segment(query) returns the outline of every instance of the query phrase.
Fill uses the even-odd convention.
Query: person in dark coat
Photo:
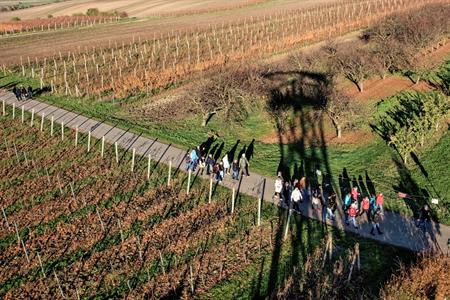
[[[383,233],[380,229],[380,223],[382,219],[381,214],[381,209],[378,207],[374,213],[371,220],[372,224],[372,228],[370,232],[371,235],[376,235],[374,234],[375,228],[378,232],[378,234],[383,234]]]
[[[33,97],[33,90],[31,86],[28,86],[27,93],[27,97],[28,99],[32,99]]]
[[[15,86],[14,86],[12,91],[16,97],[16,98],[19,102],[21,100],[20,93],[20,89],[19,89]]]
[[[21,98],[22,100],[26,100],[27,91],[26,91],[25,87],[22,87],[21,90]]]
[[[213,170],[213,166],[215,165],[215,161],[213,157],[212,158],[212,154],[209,154],[207,158],[206,159],[206,174],[209,175],[210,175],[212,170]]]

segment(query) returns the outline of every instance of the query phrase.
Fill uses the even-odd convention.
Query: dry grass
[[[427,257],[422,257],[415,265],[410,268],[403,267],[399,275],[393,277],[385,289],[381,292],[381,298],[390,300],[405,299],[448,299],[450,296],[450,257],[442,255],[441,256]]]

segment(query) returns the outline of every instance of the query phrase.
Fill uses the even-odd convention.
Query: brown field
[[[90,47],[107,46],[110,41],[124,41],[129,42],[133,37],[150,38],[163,34],[194,29],[204,29],[214,25],[227,24],[254,17],[260,17],[273,15],[281,11],[288,11],[307,8],[320,4],[340,2],[336,0],[305,0],[301,1],[283,0],[276,0],[265,5],[245,8],[193,15],[186,15],[133,21],[117,24],[109,24],[86,28],[82,28],[24,34],[16,36],[4,37],[0,38],[0,64],[17,63],[21,57],[44,57],[58,54],[58,51],[64,52],[79,48]],[[15,13],[28,13],[33,10],[44,9],[48,5],[19,11]],[[4,16],[9,13],[0,13],[0,22]],[[202,1],[189,0],[184,2],[197,3]],[[67,2],[55,4],[67,5]]]
[[[116,0],[112,1],[96,0],[83,0],[79,1],[67,1],[42,5],[16,11],[6,12],[0,14],[0,21],[7,21],[16,16],[22,19],[41,18],[46,18],[49,14],[56,16],[71,15],[77,13],[83,13],[90,8],[97,8],[101,11],[125,11],[131,16],[140,18],[163,14],[169,14],[193,11],[203,11],[204,9],[215,10],[227,9],[237,7],[241,7],[257,3],[265,2],[268,0],[229,0],[225,1],[221,0],[174,0],[170,1],[152,0]]]

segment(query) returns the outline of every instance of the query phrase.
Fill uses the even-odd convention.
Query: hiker
[[[195,171],[196,167],[197,166],[199,157],[198,157],[197,153],[197,149],[193,149],[191,152],[190,156],[191,162],[191,170],[194,171]]]
[[[417,226],[423,230],[425,232],[429,226],[429,225],[431,222],[431,212],[428,205],[426,203],[421,209],[419,217]]]
[[[248,168],[249,164],[249,163],[245,155],[245,153],[243,153],[239,161],[240,174],[241,173],[243,175],[249,176]]]
[[[344,217],[345,222],[348,224],[349,220],[348,211],[349,208],[352,203],[351,194],[351,192],[348,192],[344,199],[343,207]]]
[[[21,90],[21,98],[22,100],[26,100],[27,91],[26,91],[25,87],[22,87]]]
[[[206,174],[209,175],[210,175],[214,165],[215,165],[215,161],[212,156],[212,154],[209,154],[207,158],[205,164],[206,162]]]
[[[230,175],[230,165],[228,157],[228,153],[226,153],[222,160],[224,171],[224,176],[225,174]]]
[[[369,198],[367,196],[365,197],[364,197],[362,201],[361,206],[360,216],[364,214],[365,213],[369,222],[371,221],[370,204]]]
[[[384,197],[383,193],[379,193],[376,198],[376,205],[379,209],[380,207],[381,213],[383,213]]]
[[[234,180],[238,180],[239,176],[239,165],[237,160],[234,160],[231,167],[232,171],[232,179]]]
[[[312,198],[312,203],[311,201],[313,212],[313,213],[317,213],[317,216],[321,215],[320,214],[321,209],[322,195],[320,187],[320,185],[317,186],[317,187],[313,189]]]
[[[291,201],[293,204],[293,208],[299,212],[300,212],[300,204],[302,200],[302,195],[298,187],[296,186],[291,194]]]
[[[375,212],[377,207],[376,203],[376,199],[375,195],[371,194],[373,195],[370,195],[369,199],[370,209],[371,213],[374,213]]]
[[[380,229],[380,223],[382,218],[381,215],[381,209],[378,207],[375,211],[372,218],[372,228],[370,232],[371,235],[375,235],[374,230],[377,229],[379,235],[383,234]]]
[[[216,182],[218,182],[222,181],[220,169],[220,164],[216,162],[213,168],[213,173],[215,177]]]
[[[358,229],[356,218],[358,214],[357,201],[354,201],[350,206],[348,210],[349,221],[352,221],[352,223],[355,229]],[[349,225],[349,222],[346,222],[347,225]]]
[[[206,165],[204,156],[203,156],[199,159],[199,163],[200,175],[203,175],[205,168]]]
[[[275,186],[274,201],[278,201],[281,203],[282,196],[283,184],[283,180],[281,176],[281,173],[279,173],[276,180],[275,181]]]
[[[357,187],[353,187],[351,192],[351,196],[353,201],[358,201],[358,198],[360,194],[359,195],[358,189]]]
[[[19,89],[15,86],[14,86],[12,91],[16,97],[16,98],[19,102],[21,100],[20,89]]]
[[[336,195],[333,191],[327,198],[326,209],[326,219],[334,220],[335,218],[334,210],[336,209]]]
[[[290,202],[292,190],[292,187],[289,181],[285,181],[283,191],[283,196],[285,204],[288,207],[290,207],[291,202]]]
[[[33,91],[31,87],[32,86],[28,86],[27,91],[27,97],[28,99],[32,99],[33,97]]]
[[[192,164],[191,158],[189,154],[186,154],[185,161],[185,167],[186,171],[187,171],[191,170]]]

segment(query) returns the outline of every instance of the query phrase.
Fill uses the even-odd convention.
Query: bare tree
[[[202,116],[202,126],[206,126],[212,116],[220,113],[225,120],[242,121],[248,114],[248,110],[250,105],[249,101],[250,97],[255,99],[259,96],[263,94],[263,90],[264,84],[258,68],[254,67],[236,65],[229,69],[223,69],[215,76],[211,78],[202,80],[195,86],[190,95],[190,101],[193,113],[200,113]]]
[[[374,72],[372,56],[366,47],[346,43],[344,44],[340,44],[336,46],[331,44],[327,46],[328,59],[330,71],[341,74],[354,83],[361,93],[364,89],[364,80],[368,79]]]
[[[326,86],[324,86],[324,96],[322,104],[322,108],[326,113],[329,117],[336,131],[337,138],[341,138],[343,129],[349,125],[353,123],[355,116],[354,105],[351,101],[349,97],[335,87],[333,83],[330,83]]]

